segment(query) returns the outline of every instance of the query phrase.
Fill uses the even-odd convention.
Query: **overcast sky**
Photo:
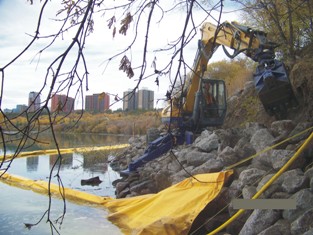
[[[117,37],[113,39],[111,31],[107,29],[107,16],[95,22],[95,31],[88,39],[85,50],[89,74],[89,90],[83,95],[90,95],[96,93],[107,92],[122,97],[124,91],[133,88],[137,83],[136,78],[136,71],[133,79],[127,78],[126,74],[118,70],[119,62],[120,58],[112,62],[106,67],[106,60],[122,50],[127,46],[131,37],[117,34]],[[71,38],[64,34],[64,40],[59,42],[52,48],[44,53],[39,57],[38,53],[49,41],[40,40],[25,54],[12,65],[5,69],[4,90],[4,94],[2,98],[2,109],[8,108],[10,109],[15,108],[17,104],[27,104],[29,91],[38,91],[43,85],[43,81],[47,67],[64,49]],[[31,38],[28,34],[33,35],[36,27],[40,6],[39,0],[32,6],[24,0],[0,0],[0,69],[8,63],[30,42]],[[156,49],[175,39],[180,32],[184,18],[184,12],[177,12],[172,14],[161,24],[155,24],[153,32],[150,37],[151,47],[147,67],[150,68],[154,57],[153,47]],[[155,100],[165,97],[166,92],[169,88],[169,83],[168,79],[164,79],[160,80],[160,87],[156,86],[155,77],[153,78],[144,80],[139,88],[147,88],[155,91]],[[56,29],[56,23],[49,19],[55,16],[56,8],[49,0],[47,16],[44,21],[41,35],[48,34],[51,30]],[[185,58],[191,66],[197,49],[197,41],[199,37],[194,39],[187,48],[185,52]],[[133,66],[141,65],[142,57],[142,43],[133,47],[131,53]],[[222,21],[226,20],[230,21],[237,20],[236,13],[225,13],[222,17]],[[226,58],[224,54],[220,51],[214,55],[211,61],[217,61]],[[157,63],[161,64],[167,60],[166,56],[171,59],[171,54],[164,54],[163,57],[158,57]],[[114,110],[122,107],[122,101],[111,107]],[[45,100],[48,88],[43,91],[41,98]],[[76,108],[80,108],[81,100],[76,100]],[[162,108],[163,102],[157,103],[157,108]]]

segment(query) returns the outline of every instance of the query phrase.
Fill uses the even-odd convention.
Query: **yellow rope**
[[[238,166],[239,165],[256,157],[261,154],[279,146],[287,142],[292,139],[297,137],[313,129],[313,126],[308,128],[307,129],[296,134],[278,143],[268,147],[260,151],[255,154],[244,159],[232,165],[226,167],[225,170],[233,169],[233,168]]]
[[[270,180],[251,198],[253,199],[257,199],[264,191],[268,189],[268,188],[282,173],[286,171],[286,170],[300,155],[303,151],[313,139],[313,131],[303,144],[298,150],[289,160]],[[217,233],[221,231],[221,230],[225,228],[241,215],[245,210],[243,209],[241,209],[237,211],[233,216],[220,226],[208,234],[208,235],[212,235]]]

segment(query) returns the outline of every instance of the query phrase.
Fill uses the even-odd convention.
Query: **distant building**
[[[138,91],[138,104],[137,108],[143,110],[152,110],[154,107],[154,91],[143,89]]]
[[[40,99],[40,94],[37,92],[31,92],[29,93],[28,104],[29,108],[29,112],[34,112],[38,110],[39,109],[40,109],[41,100]]]
[[[153,91],[146,89],[142,89],[135,93],[132,92],[132,90],[127,91],[123,93],[124,100],[123,101],[123,110],[125,111],[138,110],[152,110],[154,107],[154,91]]]
[[[87,95],[85,98],[85,111],[91,112],[92,110],[93,112],[93,96],[91,95]]]
[[[13,110],[14,113],[21,113],[25,111],[28,107],[27,105],[16,105],[16,108],[14,109]]]
[[[4,111],[4,113],[10,113],[14,111],[11,109],[5,108]]]
[[[57,111],[62,112],[66,112],[68,113],[73,111],[74,109],[74,98],[69,97],[65,95],[62,95],[54,94],[51,99],[51,111],[53,112]]]
[[[85,110],[89,112],[99,113],[100,112],[104,112],[109,109],[110,105],[110,96],[103,92],[104,93],[89,95],[85,97]]]
[[[129,111],[136,110],[137,108],[137,92],[131,92],[134,90],[129,90],[124,92],[123,93],[123,98],[124,96],[123,103],[123,110],[125,111]]]

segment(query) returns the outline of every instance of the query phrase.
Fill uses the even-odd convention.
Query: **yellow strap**
[[[313,139],[313,131],[303,144],[298,150],[280,170],[264,185],[263,186],[252,198],[253,199],[257,199],[264,191],[268,189],[268,188],[282,173],[286,171],[291,164],[298,158],[303,151]],[[217,233],[221,231],[221,230],[225,228],[236,219],[246,210],[243,209],[241,209],[237,211],[233,216],[220,226],[208,234],[208,235],[212,235]]]
[[[308,128],[307,129],[296,134],[278,143],[264,149],[251,156],[248,157],[236,163],[226,167],[225,170],[232,169],[243,163],[252,159],[261,154],[279,146],[294,138],[295,138],[313,129],[313,126]]]

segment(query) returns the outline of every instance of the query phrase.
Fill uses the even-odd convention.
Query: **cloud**
[[[133,39],[130,32],[125,36],[117,34],[113,40],[112,35],[112,31],[107,28],[107,18],[103,17],[97,17],[95,24],[95,29],[94,33],[88,36],[85,49],[85,54],[88,66],[89,78],[88,82],[89,90],[85,94],[99,93],[104,91],[112,94],[116,94],[122,97],[122,92],[134,87],[137,83],[137,77],[130,79],[123,72],[118,70],[119,66],[120,58],[112,59],[106,68],[108,59],[120,52],[128,46]],[[12,65],[5,69],[5,81],[4,86],[5,94],[2,102],[3,108],[13,108],[18,104],[27,104],[29,91],[37,91],[45,85],[45,74],[50,63],[65,50],[72,38],[71,34],[64,34],[64,38],[59,38],[55,45],[43,52],[38,54],[49,42],[48,40],[40,39],[20,58]],[[0,10],[1,21],[0,28],[1,32],[0,41],[0,49],[1,53],[0,62],[0,68],[4,66],[12,60],[32,39],[28,34],[33,35],[36,27],[39,10],[41,5],[38,1],[34,1],[34,6],[17,0],[0,0],[1,5]],[[147,69],[152,73],[153,69],[151,65],[154,58],[157,54],[157,65],[161,68],[167,64],[172,55],[168,50],[161,53],[156,53],[155,51],[167,45],[178,38],[183,24],[185,12],[177,12],[166,16],[160,24],[159,22],[160,16],[156,18],[152,26],[151,34],[149,36],[149,54],[147,60]],[[49,1],[46,13],[47,14],[42,23],[42,27],[40,36],[56,33],[57,25],[61,23],[50,20],[55,17],[55,10],[60,8],[55,2]],[[141,87],[147,87],[155,91],[155,99],[164,98],[166,92],[170,85],[168,78],[161,77],[159,88],[155,82],[155,77],[143,80]],[[133,66],[140,66],[142,62],[143,45],[145,37],[143,29],[138,36],[138,42],[132,46],[131,50],[127,54],[132,60]],[[185,50],[184,58],[191,67],[196,53],[197,45],[197,41],[201,35],[198,34]],[[65,69],[69,68],[75,57],[76,51],[66,60]],[[217,52],[212,59],[217,60],[225,57],[222,53]],[[194,20],[198,21],[197,24],[200,24],[203,16],[197,15]],[[49,86],[43,90],[42,96],[45,97],[49,89]],[[229,14],[223,18],[235,18],[236,14]],[[114,109],[122,107],[122,102],[113,107]],[[141,27],[145,28],[147,22],[143,21]],[[135,76],[138,76],[138,71],[135,69]],[[71,93],[74,97],[75,88]]]

